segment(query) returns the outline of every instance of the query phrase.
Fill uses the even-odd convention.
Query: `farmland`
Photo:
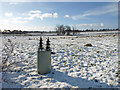
[[[51,42],[50,41],[51,50],[56,53],[51,55],[51,61],[52,69],[50,73],[45,75],[41,75],[37,73],[37,53],[39,42],[39,36],[4,36],[0,37],[1,39],[2,37],[2,59],[3,61],[6,56],[8,56],[9,52],[8,48],[13,49],[10,55],[7,59],[6,66],[4,69],[4,72],[2,72],[3,77],[2,86],[4,88],[57,88],[108,88],[114,88],[118,87],[118,74],[117,76],[118,70],[118,38],[117,34],[112,34],[108,35],[104,35],[86,36],[42,36],[43,40],[43,45],[45,49],[46,39],[48,37],[49,37]]]

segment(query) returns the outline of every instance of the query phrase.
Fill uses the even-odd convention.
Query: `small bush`
[[[89,43],[85,45],[83,46],[91,46],[93,45]]]

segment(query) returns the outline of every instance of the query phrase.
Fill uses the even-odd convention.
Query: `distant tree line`
[[[99,29],[101,30],[93,29],[87,29],[82,32],[89,31],[95,32],[98,31],[118,31],[118,29]]]
[[[62,25],[56,25],[56,28],[55,28],[57,35],[75,35],[77,32],[84,32],[89,31],[90,32],[103,31],[118,31],[118,29],[104,29],[96,30],[98,29],[94,30],[93,29],[79,30],[75,28],[77,27],[71,27],[67,25],[66,26]],[[72,33],[73,34],[71,34],[71,33]]]
[[[12,30],[5,30],[0,33],[5,34],[26,34],[28,32],[26,31],[16,30],[10,31]]]
[[[3,30],[5,31],[0,30],[0,33],[3,34],[21,34],[34,33],[42,33],[40,34],[47,33],[56,33],[56,31],[26,31],[16,30],[10,31],[12,30]]]
[[[92,29],[80,30],[79,31],[76,27],[72,27],[68,25],[64,25],[62,24],[60,25],[56,25],[55,30],[56,31],[26,31],[16,30],[10,31],[12,30],[3,30],[5,31],[0,30],[0,33],[5,34],[21,34],[34,33],[39,33],[43,34],[48,33],[57,33],[57,35],[75,35],[79,32],[84,32],[89,31],[90,32],[103,31],[118,31],[118,29],[101,29],[97,30],[96,28],[96,30]]]

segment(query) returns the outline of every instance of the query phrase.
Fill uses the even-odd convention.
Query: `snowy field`
[[[118,36],[114,34],[111,35],[95,36],[49,36],[51,42],[51,47],[52,51],[56,53],[51,55],[51,60],[52,68],[51,73],[45,75],[41,75],[37,73],[37,53],[39,40],[39,36],[4,36],[0,37],[2,40],[3,47],[2,52],[2,59],[4,60],[7,55],[6,53],[7,49],[7,47],[12,47],[13,51],[8,54],[10,55],[7,60],[6,65],[7,68],[4,68],[2,75],[3,75],[2,88],[114,88],[118,87],[118,81],[117,83],[118,77],[117,73],[118,67]],[[43,38],[44,48],[46,43],[46,39],[48,36],[44,36]],[[90,44],[93,46],[86,46],[86,44]],[[11,40],[12,46],[10,43]]]

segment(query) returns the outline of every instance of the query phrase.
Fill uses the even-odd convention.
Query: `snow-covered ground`
[[[51,47],[52,51],[56,53],[51,55],[51,59],[52,69],[50,73],[45,75],[41,75],[37,73],[37,53],[39,40],[39,36],[3,36],[2,38],[3,42],[3,46],[4,44],[8,45],[9,44],[7,40],[10,39],[14,45],[14,50],[10,57],[9,58],[7,64],[8,65],[12,62],[20,62],[9,66],[6,73],[4,72],[2,73],[4,80],[3,82],[2,80],[2,87],[5,88],[75,88],[73,87],[80,88],[114,88],[118,87],[118,76],[116,75],[118,68],[118,37],[119,36],[111,34],[113,35],[93,36],[49,36],[51,45]],[[43,43],[45,48],[46,40],[48,36],[44,36],[43,39]],[[7,56],[4,54],[6,50],[5,48],[2,49],[3,57]],[[93,45],[91,46],[84,46],[89,43]]]

